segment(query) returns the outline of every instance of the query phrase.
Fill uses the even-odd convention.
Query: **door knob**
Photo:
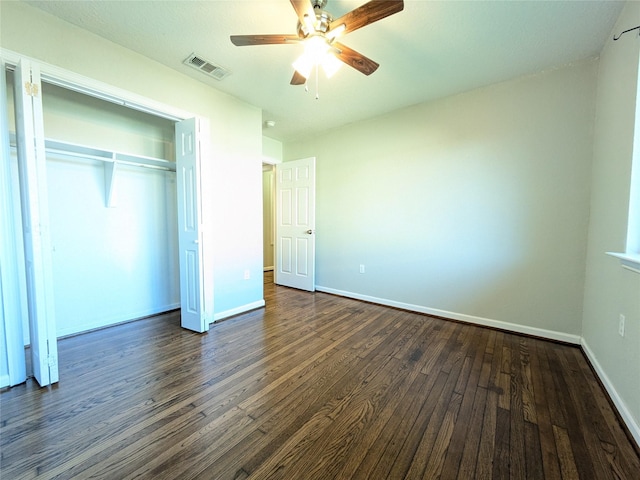
[[[314,230],[312,229],[310,229],[305,232],[310,235],[314,233]]]

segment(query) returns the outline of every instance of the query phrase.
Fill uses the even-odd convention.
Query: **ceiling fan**
[[[368,76],[378,68],[379,64],[341,43],[335,40],[339,37],[403,10],[405,3],[401,0],[372,0],[334,20],[331,14],[324,9],[328,0],[290,0],[298,18],[297,34],[231,35],[230,40],[236,46],[303,43],[305,47],[305,54],[294,63],[295,72],[290,83],[295,86],[305,84],[313,66],[322,65],[329,77],[342,62]]]

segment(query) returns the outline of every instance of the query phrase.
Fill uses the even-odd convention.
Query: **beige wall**
[[[591,154],[597,62],[593,60],[405,109],[341,128],[305,142],[284,144],[285,160],[313,156],[317,157],[317,285],[336,291],[456,318],[578,341],[581,330],[584,268],[589,211]],[[359,274],[359,265],[364,263],[366,274]]]
[[[628,422],[634,422],[636,439],[640,444],[640,274],[623,269],[617,259],[606,255],[607,251],[624,252],[627,232],[629,198],[633,152],[634,126],[640,119],[635,118],[638,87],[640,44],[637,33],[629,33],[617,41],[609,39],[601,55],[598,76],[597,108],[595,125],[591,209],[584,303],[583,337],[585,345],[590,352],[613,395],[618,397],[619,407]],[[611,35],[636,26],[640,17],[640,2],[628,2]],[[618,323],[620,313],[626,316],[625,337],[618,336]]]

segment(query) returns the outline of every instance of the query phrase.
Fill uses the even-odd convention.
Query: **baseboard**
[[[274,269],[274,267],[272,266],[268,267],[264,267],[263,271],[266,272],[275,270]]]
[[[640,426],[633,417],[624,402],[618,394],[615,388],[602,367],[599,363],[595,355],[583,337],[581,341],[581,346],[586,356],[606,390],[619,415],[634,439],[638,447],[640,447]]]
[[[463,314],[454,312],[431,308],[419,305],[410,304],[351,292],[320,286],[316,286],[317,291],[323,292],[378,304],[450,319],[472,324],[481,325],[511,332],[524,334],[567,343],[572,344],[579,345],[581,340],[580,336],[549,330],[480,317]]]
[[[255,309],[260,308],[265,306],[265,301],[263,299],[258,301],[243,305],[242,306],[227,310],[222,312],[214,313],[213,320],[214,322]]]
[[[6,375],[0,375],[0,388],[4,388],[9,386],[10,382],[10,378],[8,374]]]
[[[80,327],[76,326],[68,328],[57,329],[56,334],[58,338],[66,337],[119,324],[124,323],[151,316],[166,312],[180,308],[180,302],[156,307],[129,313],[125,315],[120,315],[97,320],[84,324]]]

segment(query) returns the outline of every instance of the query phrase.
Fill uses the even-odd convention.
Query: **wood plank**
[[[493,466],[492,479],[510,479],[510,416],[510,412],[498,406],[496,414],[496,436],[494,441]]]
[[[511,377],[510,418],[509,467],[511,478],[525,478],[525,457],[524,426],[523,385],[522,374],[520,366],[520,355],[519,353],[521,342],[526,339],[513,336],[511,336],[511,365],[510,369],[511,373]]]
[[[570,439],[565,429],[555,426],[554,425],[553,430],[557,447],[558,457],[562,478],[572,479],[583,478],[578,471],[574,458]],[[587,474],[590,476],[584,478],[591,478],[592,474]]]
[[[538,425],[525,421],[524,427],[525,459],[525,464],[526,478],[549,478],[544,475],[540,437],[538,431]]]
[[[538,341],[532,343],[530,360],[532,389],[534,393],[535,402],[538,424],[538,431],[544,476],[544,478],[559,478],[560,474],[552,422],[549,410],[549,405],[552,400],[552,392],[547,392],[545,389],[544,375],[545,371],[542,367],[542,361],[541,357],[545,346]]]
[[[486,401],[484,407],[484,414],[482,422],[482,427],[480,444],[478,448],[478,452],[475,476],[476,480],[487,480],[492,478],[493,474],[493,458],[495,447],[497,423],[498,395],[494,390],[487,391]]]

